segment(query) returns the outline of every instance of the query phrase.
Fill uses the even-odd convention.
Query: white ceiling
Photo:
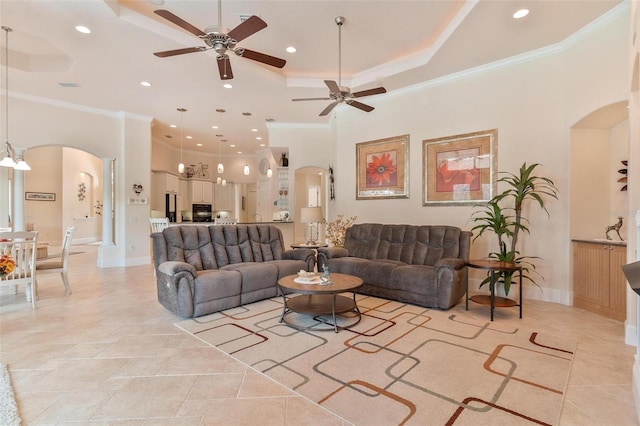
[[[277,123],[325,123],[331,118],[317,116],[330,101],[291,102],[291,98],[326,97],[329,93],[322,80],[338,80],[338,29],[333,19],[339,15],[347,18],[342,30],[342,83],[354,91],[383,86],[390,92],[427,80],[462,71],[558,43],[621,3],[621,0],[573,0],[446,1],[290,0],[222,0],[222,25],[231,29],[240,24],[240,15],[259,15],[269,26],[238,43],[243,47],[288,60],[284,69],[277,69],[231,54],[234,77],[232,89],[223,89],[213,50],[165,58],[154,57],[153,52],[205,45],[199,38],[152,13],[156,9],[166,9],[202,30],[219,22],[217,1],[159,0],[90,0],[74,1],[0,0],[0,24],[14,29],[9,35],[9,88],[12,96],[36,96],[109,111],[123,111],[154,118],[153,137],[180,146],[180,131],[168,126],[180,122],[179,106],[189,110],[182,115],[183,131],[185,149],[218,153],[220,134],[246,154],[253,154],[261,142],[269,144],[265,119],[272,118]],[[532,11],[525,19],[513,20],[512,14],[523,6]],[[358,99],[373,107],[385,94]],[[85,36],[74,29],[75,25],[85,25],[93,31]],[[284,51],[290,44],[298,49],[293,55]],[[153,86],[147,89],[139,84],[145,79]],[[62,87],[59,83],[74,83],[79,87]],[[3,95],[5,78],[4,65],[2,71]],[[4,59],[4,35],[2,31],[2,55]],[[214,111],[219,108],[227,110],[223,115]]]

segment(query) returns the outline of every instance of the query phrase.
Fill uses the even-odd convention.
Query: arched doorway
[[[32,169],[25,173],[24,184],[25,193],[50,194],[45,201],[25,197],[25,220],[27,228],[31,227],[39,232],[39,241],[56,245],[61,243],[65,230],[75,225],[74,244],[99,242],[102,238],[103,172],[103,163],[101,159],[87,152],[73,148],[58,146],[43,146],[29,149],[24,155]]]
[[[327,187],[327,169],[311,166],[299,168],[295,170],[295,197],[293,211],[293,216],[295,219],[294,242],[301,243],[306,241],[307,224],[300,222],[302,207],[321,207],[323,214],[323,219],[327,217],[328,196]],[[318,241],[324,241],[324,235],[323,228],[321,225],[318,230]]]

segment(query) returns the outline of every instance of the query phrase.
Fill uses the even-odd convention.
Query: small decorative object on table
[[[5,254],[0,256],[0,277],[4,277],[12,272],[15,268],[15,260],[10,256]]]
[[[327,265],[323,265],[323,271],[324,273],[320,278],[322,285],[328,285],[332,284],[332,279],[331,281],[330,273],[329,269]]]

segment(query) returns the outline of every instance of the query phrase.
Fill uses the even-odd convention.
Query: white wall
[[[334,142],[312,145],[327,150],[335,147],[332,155],[336,173],[336,200],[332,207],[332,214],[358,215],[358,222],[426,224],[448,224],[470,229],[468,221],[473,209],[467,206],[422,207],[422,140],[494,128],[498,128],[498,170],[513,172],[523,163],[541,163],[538,173],[551,178],[559,189],[560,199],[548,201],[549,219],[543,211],[534,209],[524,212],[531,221],[531,235],[522,239],[521,252],[545,258],[538,265],[538,270],[546,279],[539,282],[543,290],[532,287],[524,289],[527,297],[570,304],[572,299],[570,276],[569,187],[570,124],[599,107],[627,98],[627,88],[625,84],[626,66],[627,16],[622,16],[608,23],[589,36],[575,39],[550,53],[505,67],[484,72],[469,73],[463,78],[429,82],[381,97],[375,103],[376,110],[367,114],[346,105],[336,109]],[[355,144],[391,136],[410,134],[410,199],[355,201]],[[302,142],[316,136],[315,131],[298,129],[290,131],[279,129],[278,144],[285,140],[291,145],[290,161],[296,163],[294,169],[303,165],[319,165],[316,154],[294,149]],[[471,257],[483,257],[494,249],[483,237],[473,244]],[[325,138],[332,138],[332,131],[328,128]]]

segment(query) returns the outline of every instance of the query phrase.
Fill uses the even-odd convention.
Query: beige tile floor
[[[345,421],[176,328],[173,323],[179,319],[160,306],[156,299],[152,266],[96,269],[97,246],[73,246],[72,251],[83,253],[70,256],[70,279],[74,294],[65,297],[59,274],[39,275],[40,299],[35,312],[24,301],[24,295],[0,294],[0,362],[8,365],[24,424],[213,425],[347,425]],[[524,319],[519,320],[515,309],[497,310],[495,320],[527,328],[551,331],[559,335],[576,336],[579,340],[559,425],[638,425],[632,391],[631,374],[636,349],[624,344],[623,324],[574,308],[546,302],[525,301]],[[467,313],[463,302],[451,311],[456,314],[487,318],[487,308],[472,303]]]

